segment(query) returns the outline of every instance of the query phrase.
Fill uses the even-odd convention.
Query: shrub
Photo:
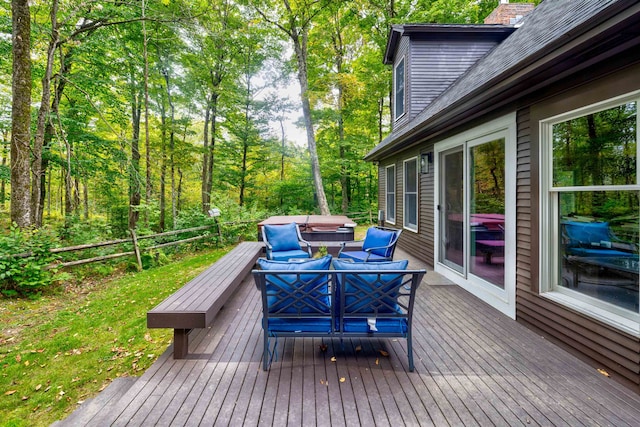
[[[31,296],[39,294],[43,289],[48,287],[56,281],[56,268],[47,269],[47,266],[53,263],[58,258],[49,251],[57,240],[57,236],[48,229],[32,229],[22,230],[13,225],[7,235],[0,236],[0,292],[6,296]]]

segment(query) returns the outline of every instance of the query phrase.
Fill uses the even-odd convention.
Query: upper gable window
[[[405,59],[404,57],[395,65],[394,76],[394,119],[396,120],[400,118],[405,112]]]

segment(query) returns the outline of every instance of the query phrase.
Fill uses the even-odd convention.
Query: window
[[[404,227],[413,231],[417,231],[418,227],[418,165],[417,156],[404,162]]]
[[[391,165],[386,168],[386,221],[395,224],[396,197],[396,189],[395,191],[396,184],[395,169],[395,165]]]
[[[549,273],[547,291],[578,309],[603,320],[637,330],[639,320],[638,257],[640,226],[640,187],[638,183],[638,94],[580,109],[542,122],[543,165],[547,167],[543,177],[543,186],[547,195],[543,198],[546,227],[541,247],[551,247],[551,251],[542,251],[541,268]]]
[[[405,112],[405,61],[404,57],[396,64],[394,74],[394,89],[395,93],[394,98],[395,105],[394,110],[394,117],[397,121]]]

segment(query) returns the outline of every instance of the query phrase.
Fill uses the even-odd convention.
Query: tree
[[[30,35],[31,30],[29,2],[25,0],[11,0],[12,14],[13,66],[12,83],[12,105],[11,158],[11,220],[16,223],[18,227],[25,228],[32,225],[30,194],[30,109],[32,80],[31,82]]]
[[[278,28],[288,36],[293,45],[297,67],[297,75],[301,91],[302,107],[314,185],[319,209],[322,215],[329,215],[330,211],[324,189],[318,156],[309,95],[308,68],[308,42],[309,30],[315,17],[328,5],[329,1],[283,0],[281,2],[277,1],[270,5],[255,5],[257,11],[265,20]]]

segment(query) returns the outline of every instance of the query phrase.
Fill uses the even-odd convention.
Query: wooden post
[[[134,250],[138,267],[138,271],[142,271],[143,268],[142,265],[140,252],[135,231],[136,230],[130,229],[130,233],[131,233]]]

